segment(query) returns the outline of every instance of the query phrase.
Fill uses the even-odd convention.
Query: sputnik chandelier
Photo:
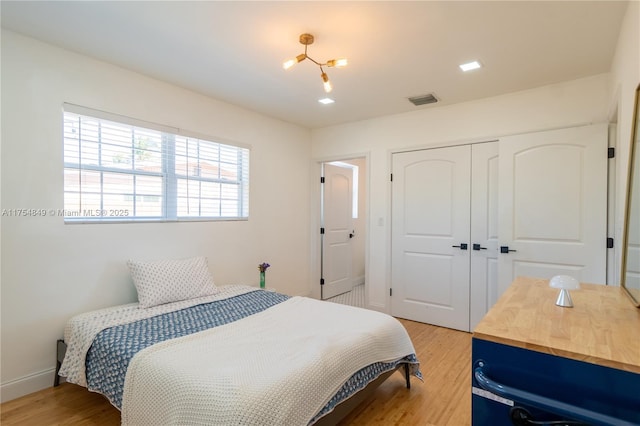
[[[283,68],[286,70],[290,69],[294,65],[307,59],[319,66],[324,87],[325,92],[329,93],[332,89],[331,83],[327,75],[324,71],[323,66],[332,67],[343,67],[347,65],[347,59],[344,58],[340,59],[334,59],[330,60],[325,63],[321,63],[308,56],[307,53],[308,46],[314,42],[314,36],[306,33],[300,35],[299,42],[305,46],[304,53],[298,55],[294,58],[288,60],[283,63]]]

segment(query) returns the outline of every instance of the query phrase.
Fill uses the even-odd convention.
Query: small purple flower
[[[269,268],[271,265],[269,263],[263,262],[263,263],[258,265],[258,268],[260,272],[265,272],[267,268]]]

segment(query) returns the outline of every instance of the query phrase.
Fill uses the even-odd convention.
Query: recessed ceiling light
[[[481,64],[477,61],[474,61],[460,65],[459,66],[461,70],[465,72],[481,68]]]
[[[333,99],[329,98],[322,98],[324,99],[319,99],[318,102],[319,102],[326,105],[327,104],[331,104],[335,102]]]

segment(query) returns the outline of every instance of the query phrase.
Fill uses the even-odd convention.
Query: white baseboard
[[[53,368],[47,370],[7,382],[0,385],[0,402],[4,403],[5,402],[44,389],[48,387],[52,387],[55,375],[55,369]]]
[[[353,278],[352,283],[353,286],[361,285],[365,284],[365,277],[363,274],[362,276],[356,277]]]

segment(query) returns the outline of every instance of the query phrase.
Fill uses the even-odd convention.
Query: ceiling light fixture
[[[325,92],[330,93],[332,90],[332,85],[327,74],[324,72],[323,66],[340,68],[347,65],[347,59],[343,58],[330,60],[325,63],[321,63],[308,56],[307,53],[308,46],[314,42],[314,36],[306,33],[300,35],[299,42],[305,46],[304,53],[298,55],[294,58],[288,60],[283,63],[283,68],[287,70],[294,66],[294,65],[307,59],[319,66],[321,73],[321,78],[323,82]]]
[[[326,105],[329,104],[331,104],[335,102],[333,99],[329,98],[322,98],[324,99],[319,99],[318,102]]]

